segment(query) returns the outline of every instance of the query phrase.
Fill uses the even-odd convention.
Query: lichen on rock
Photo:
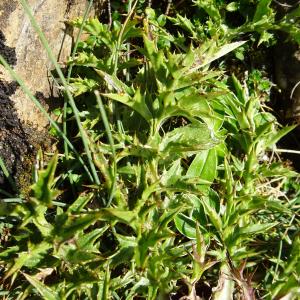
[[[17,184],[20,188],[20,180],[21,176],[24,180],[24,174],[29,174],[30,170],[30,163],[32,155],[34,155],[34,149],[29,140],[29,131],[21,123],[16,112],[13,101],[9,98],[14,94],[18,87],[17,83],[13,81],[13,82],[0,81],[0,110],[1,114],[0,119],[0,155],[6,166],[10,174],[15,178]],[[14,49],[5,45],[5,38],[2,32],[0,30],[0,53],[11,66],[15,65],[17,61],[15,51]],[[7,181],[1,169],[0,171],[0,184],[6,188],[7,188]]]
[[[50,140],[47,132],[48,120],[31,101],[10,77],[7,71],[0,64],[0,155],[3,159],[9,171],[19,187],[28,184],[31,176],[31,171],[36,151],[39,147],[43,147],[45,142]],[[43,95],[43,99],[39,99],[46,106],[53,106],[53,100],[58,94],[53,95],[50,72],[54,68],[46,52],[22,7],[18,0],[1,0],[0,6],[0,53],[15,70],[34,95]],[[71,51],[73,37],[67,33],[64,21],[68,18],[74,18],[83,14],[86,4],[86,0],[27,0],[35,18],[44,33],[55,56],[59,62],[65,62]],[[2,172],[0,170],[0,184],[6,191],[8,186]]]

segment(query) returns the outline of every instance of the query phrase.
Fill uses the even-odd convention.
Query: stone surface
[[[17,181],[31,168],[33,158],[38,145],[42,144],[47,134],[46,128],[48,124],[47,120],[10,77],[6,70],[0,64],[0,155],[3,159],[8,169]],[[53,87],[51,75],[52,65],[40,41],[22,7],[18,0],[0,0],[0,52],[24,81],[33,94],[38,94],[41,101],[50,105],[53,98]],[[63,64],[70,54],[73,36],[66,28],[64,21],[83,15],[86,5],[86,0],[27,0],[38,23],[43,31],[57,60]],[[0,168],[0,185],[5,183],[3,173]]]
[[[38,91],[43,94],[46,99],[51,95],[51,80],[50,71],[53,67],[37,35],[31,25],[29,20],[25,14],[21,5],[17,0],[4,0],[0,5],[0,28],[5,38],[7,47],[15,48],[17,62],[15,66],[15,70],[34,94]],[[59,62],[65,62],[71,50],[72,38],[66,32],[64,21],[69,18],[73,18],[83,14],[86,3],[86,0],[79,0],[75,1],[65,0],[29,0],[28,2],[38,23],[45,34],[52,50]],[[15,107],[21,120],[40,129],[48,124],[46,119],[42,116],[29,99],[28,100],[19,88],[11,98],[14,102]],[[4,79],[8,81],[7,74]]]

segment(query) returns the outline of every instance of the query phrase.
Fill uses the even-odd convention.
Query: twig
[[[282,3],[276,0],[273,0],[275,3],[283,7],[292,8],[297,6],[300,2],[300,1],[296,2],[294,5],[290,5],[286,3]]]
[[[172,2],[172,0],[168,0],[167,7],[166,8],[165,15],[168,15],[169,13]]]
[[[110,29],[112,25],[112,15],[111,8],[111,4],[110,0],[107,0],[107,4],[108,16],[109,21],[108,23]]]
[[[292,90],[290,95],[290,99],[292,99],[294,93],[297,88],[300,84],[300,79],[295,85]]]
[[[298,150],[283,149],[275,149],[272,151],[279,153],[288,153],[299,154],[300,156],[300,151]]]

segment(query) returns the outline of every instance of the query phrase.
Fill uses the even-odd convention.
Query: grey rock
[[[7,71],[0,64],[0,155],[4,161],[9,171],[13,175],[19,186],[24,184],[24,176],[30,177],[30,171],[36,150],[47,140],[47,130],[48,122],[46,118],[10,77]],[[55,95],[52,78],[50,73],[53,68],[48,56],[23,9],[18,0],[0,0],[0,53],[14,69],[23,80],[32,93],[38,95],[42,103],[51,105],[51,101]],[[58,62],[64,64],[70,54],[74,35],[66,29],[65,21],[83,15],[86,5],[86,0],[27,0],[38,23],[43,31]],[[0,172],[0,186],[6,183],[1,170]]]
[[[5,38],[7,48],[15,49],[16,61],[15,70],[33,93],[40,92],[47,100],[51,95],[51,79],[50,72],[53,68],[48,56],[23,9],[18,0],[4,0],[0,5],[0,29]],[[29,0],[28,2],[31,7],[35,17],[46,37],[54,54],[59,62],[64,63],[71,52],[72,38],[66,31],[65,20],[70,19],[83,14],[86,3],[86,0]],[[30,101],[19,88],[11,98],[17,111],[18,115],[23,122],[42,130],[48,123],[44,116],[40,113],[31,101]],[[8,74],[2,68],[0,70],[3,74],[1,80],[10,81]]]

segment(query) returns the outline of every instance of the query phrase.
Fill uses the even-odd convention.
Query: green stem
[[[123,35],[126,27],[133,13],[138,2],[138,0],[136,0],[133,5],[126,18],[126,19],[123,24],[119,34],[117,43],[115,57],[114,66],[114,70],[113,74],[116,75],[117,73],[118,60],[119,56],[119,52],[121,47]],[[131,3],[131,0],[130,1]]]
[[[73,62],[75,58],[75,56],[77,52],[78,46],[83,30],[84,25],[86,21],[91,10],[93,4],[93,0],[90,0],[87,6],[86,7],[82,22],[79,31],[77,35],[71,57],[72,61],[72,62],[68,70],[67,77],[67,83],[69,84],[71,77],[74,64]],[[63,132],[67,137],[67,113],[68,103],[67,98],[65,93],[64,95],[63,118]],[[68,164],[69,158],[69,150],[68,145],[64,140],[64,152],[65,156],[66,166],[69,170],[69,162]],[[67,177],[69,178],[70,184],[74,195],[74,188],[72,176]]]
[[[93,0],[90,0],[85,10],[83,20],[76,38],[74,46],[71,57],[72,61],[72,62],[68,70],[67,79],[67,83],[69,83],[71,77],[74,64],[73,61],[74,61],[81,35],[82,35],[84,25],[91,10],[93,4]],[[67,100],[65,96],[65,100],[63,110],[63,131],[66,136],[67,134],[67,128],[66,124],[67,114]],[[64,142],[64,145],[65,155],[68,160],[68,146],[66,142]]]
[[[112,181],[109,199],[106,205],[107,207],[110,206],[112,200],[114,196],[116,188],[117,170],[116,159],[116,155],[114,145],[113,137],[110,128],[108,120],[103,103],[102,102],[100,95],[98,91],[95,91],[95,93],[100,112],[102,119],[108,138],[109,144],[110,144],[113,158],[113,170]]]
[[[234,286],[234,282],[230,277],[230,270],[226,262],[224,262],[221,267],[219,280],[218,281],[218,286],[217,286],[212,298],[214,300],[232,300],[233,298]]]

